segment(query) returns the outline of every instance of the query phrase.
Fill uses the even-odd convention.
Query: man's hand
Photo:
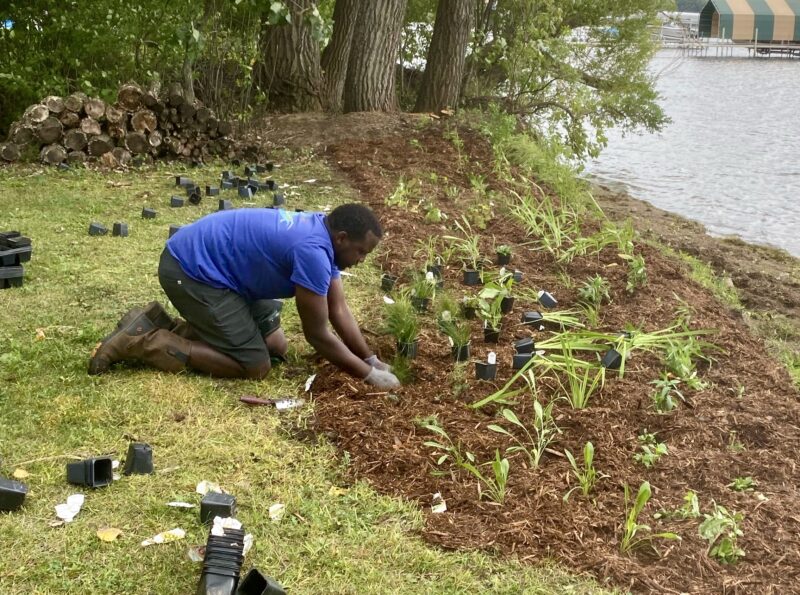
[[[374,354],[364,359],[365,362],[378,370],[392,372],[391,366],[381,361],[377,356]]]
[[[375,386],[376,388],[385,389],[398,388],[401,384],[397,377],[391,372],[372,367],[369,373],[365,378],[364,381],[368,384]]]

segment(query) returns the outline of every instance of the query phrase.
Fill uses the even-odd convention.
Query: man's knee
[[[249,379],[260,380],[266,377],[269,372],[271,368],[271,364],[268,358],[266,361],[262,362],[256,366],[252,367],[244,368],[245,372],[245,376]]]
[[[265,338],[265,342],[270,353],[281,357],[285,356],[288,350],[288,342],[282,329],[278,329]]]

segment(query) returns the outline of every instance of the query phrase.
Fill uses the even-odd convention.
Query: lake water
[[[589,177],[612,187],[623,187],[634,197],[648,201],[655,206],[703,223],[712,235],[737,235],[746,241],[777,246],[800,258],[800,112],[797,107],[800,96],[800,59],[790,59],[686,57],[674,50],[659,52],[650,66],[659,75],[657,87],[662,96],[662,106],[672,121],[661,133],[625,136],[611,132],[609,145],[599,159],[587,166]]]

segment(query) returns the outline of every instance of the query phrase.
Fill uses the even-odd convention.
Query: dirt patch
[[[513,454],[506,501],[501,507],[478,497],[478,482],[467,473],[437,466],[433,450],[422,443],[435,437],[416,422],[434,415],[451,438],[484,462],[513,444],[486,426],[504,423],[496,405],[476,411],[467,406],[499,388],[510,376],[514,339],[532,335],[539,342],[548,335],[518,326],[522,312],[535,306],[517,299],[498,346],[484,343],[478,320],[473,322],[473,360],[484,359],[490,349],[498,353],[498,381],[491,383],[476,381],[471,363],[461,375],[454,373],[449,347],[430,316],[426,319],[419,359],[413,361],[415,380],[392,395],[372,393],[331,366],[323,367],[316,383],[315,430],[335,437],[340,448],[349,453],[352,476],[366,479],[380,492],[415,500],[426,513],[425,539],[447,548],[483,549],[531,560],[554,558],[572,568],[639,592],[774,593],[798,592],[800,516],[795,513],[800,483],[795,459],[800,440],[800,407],[786,370],[767,355],[763,341],[753,336],[740,313],[726,309],[685,275],[684,268],[649,246],[642,246],[650,283],[632,296],[625,292],[626,265],[611,248],[596,257],[576,259],[562,274],[551,259],[524,246],[528,239],[515,222],[500,212],[481,233],[482,250],[489,255],[493,237],[514,247],[514,267],[523,271],[523,289],[549,288],[566,308],[577,301],[577,288],[564,286],[564,272],[578,284],[598,272],[611,282],[613,302],[604,309],[597,330],[616,331],[629,323],[651,331],[669,326],[682,303],[691,306],[691,327],[716,329],[713,341],[722,349],[700,373],[710,388],[687,392],[688,402],[669,415],[657,415],[649,405],[650,383],[665,367],[654,355],[631,358],[623,380],[612,374],[586,410],[573,410],[561,399],[554,408],[561,433],[535,469],[522,453]],[[472,164],[460,170],[458,154],[436,125],[423,130],[411,125],[388,136],[350,140],[329,146],[329,156],[379,214],[386,230],[381,260],[385,268],[408,279],[409,268],[421,269],[424,259],[415,255],[416,240],[455,231],[450,224],[425,224],[422,212],[386,206],[384,200],[397,186],[400,177],[431,180],[414,191],[432,201],[454,220],[466,205],[476,202],[466,170],[483,175],[490,188],[499,186],[490,169],[490,148],[480,139],[460,130]],[[688,489],[696,491],[704,512],[715,502],[745,514],[740,544],[747,556],[735,565],[722,565],[707,555],[707,543],[698,536],[698,520],[654,519],[654,512],[679,508]],[[682,536],[682,542],[660,542],[658,554],[644,547],[630,555],[620,554],[619,543],[624,516],[623,484],[637,488],[646,479],[653,485],[653,497],[640,519],[660,531],[674,531]],[[565,503],[561,497],[575,484],[562,453],[565,447],[578,454],[586,441],[594,442],[597,468],[606,474],[590,499],[574,495]],[[632,459],[644,428],[669,445],[669,452],[650,470]],[[460,282],[460,266],[452,261],[445,269],[445,285],[458,299],[468,291]],[[737,493],[726,487],[735,477],[752,476],[758,481],[757,491]],[[529,424],[532,413],[532,400],[526,395],[513,406],[518,417]],[[558,396],[557,387],[543,378],[538,388],[542,402]],[[439,491],[447,503],[447,513],[430,514],[432,495]],[[382,357],[391,358],[395,349],[384,336],[377,341]],[[366,327],[377,334],[379,322]]]

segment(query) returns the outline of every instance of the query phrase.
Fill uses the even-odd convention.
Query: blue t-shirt
[[[319,295],[327,295],[331,280],[340,276],[334,261],[334,252],[330,236],[326,227],[324,214],[312,212],[292,212],[276,209],[248,208],[221,211],[206,216],[176,232],[167,242],[167,247],[190,278],[217,288],[228,288],[248,300],[289,298],[295,295],[295,286],[299,285]]]

